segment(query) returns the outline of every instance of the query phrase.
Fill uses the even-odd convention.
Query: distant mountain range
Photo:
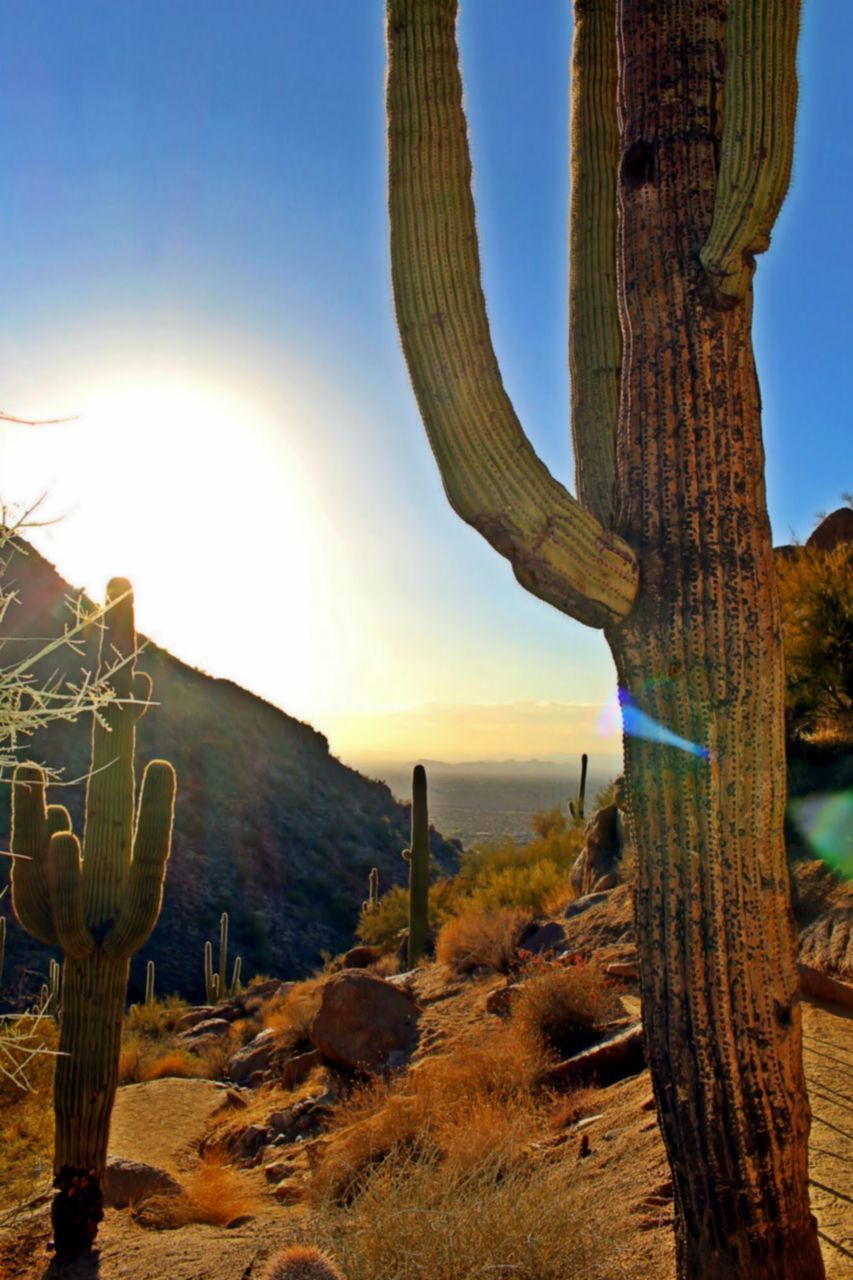
[[[325,736],[228,680],[211,678],[149,641],[138,665],[152,676],[155,703],[139,722],[137,764],[139,772],[149,758],[164,757],[176,766],[178,782],[174,839],[162,914],[150,941],[132,962],[131,993],[138,996],[148,958],[155,960],[157,990],[199,997],[203,988],[203,944],[207,938],[217,942],[219,913],[230,912],[230,955],[242,954],[244,976],[266,971],[285,978],[312,971],[324,949],[335,953],[350,945],[372,865],[379,868],[381,889],[407,879],[407,865],[400,855],[409,842],[409,811],[381,781],[371,781],[331,756]],[[11,556],[4,580],[19,596],[3,621],[3,639],[56,636],[70,617],[67,600],[77,594],[45,559],[30,547]],[[89,760],[89,726],[80,721],[74,725],[54,725],[35,739],[26,754],[61,769],[69,780],[85,774]],[[10,918],[4,982],[7,991],[25,976],[31,986],[47,969],[49,950],[34,942]],[[80,667],[95,667],[96,636],[91,635],[81,656],[66,648],[51,656],[50,666],[79,678]],[[84,787],[79,785],[52,792],[71,809],[76,831],[82,832]],[[460,847],[433,833],[433,855],[440,867],[453,869]],[[8,848],[9,791],[0,797],[0,848]],[[14,645],[15,660],[24,655],[30,642]],[[0,907],[11,917],[7,898]]]

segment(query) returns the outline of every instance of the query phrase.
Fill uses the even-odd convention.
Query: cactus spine
[[[588,760],[587,754],[583,753],[581,757],[581,769],[579,789],[577,801],[577,805],[570,801],[569,806],[570,812],[572,816],[576,821],[581,822],[584,817],[585,796]]]
[[[230,987],[227,982],[228,936],[228,912],[223,912],[220,919],[220,945],[218,970],[213,969],[213,946],[208,940],[204,946],[204,972],[206,999],[208,1004],[214,1004],[227,998],[232,998],[239,994],[242,960],[239,956],[235,959]]]
[[[403,852],[403,856],[409,863],[409,918],[408,941],[408,967],[413,968],[425,952],[428,924],[429,872],[429,831],[426,772],[422,765],[416,765],[413,772],[413,794],[411,820],[411,847]]]
[[[100,629],[100,663],[109,670],[116,700],[93,717],[91,768],[87,786],[83,851],[64,808],[46,804],[44,771],[33,765],[18,766],[13,781],[12,852],[17,854],[12,867],[12,901],[18,920],[35,938],[64,950],[62,1017],[54,1099],[56,1126],[54,1166],[56,1194],[52,1212],[54,1236],[58,1253],[74,1253],[91,1245],[104,1212],[102,1186],[111,1113],[117,1087],[120,1040],[130,957],[145,943],[158,918],[172,830],[175,778],[173,767],[165,761],[150,761],[144,772],[138,806],[135,802],[134,766],[136,723],[147,707],[151,680],[135,670],[136,643],[131,586],[123,579],[113,579],[107,588],[108,609]]]
[[[399,333],[418,404],[451,506],[509,560],[521,585],[575,619],[604,629],[616,663],[623,716],[626,789],[638,870],[636,905],[645,1033],[658,1111],[675,1185],[677,1264],[680,1280],[819,1280],[825,1274],[808,1194],[807,1143],[809,1127],[783,827],[785,792],[782,650],[770,531],[765,502],[759,395],[751,344],[753,255],[765,248],[787,184],[793,138],[798,0],[576,0],[572,71],[571,244],[572,419],[580,503],[538,459],[506,394],[491,340],[481,283],[467,133],[455,30],[458,0],[387,0],[389,65],[387,87],[392,280]]]
[[[155,964],[153,960],[148,960],[146,967],[146,973],[145,994],[144,1001],[146,1005],[150,1005],[154,1002],[155,996]]]
[[[375,911],[378,907],[379,895],[378,887],[379,879],[379,875],[378,868],[374,867],[369,874],[369,898],[362,903],[362,911],[369,914]]]

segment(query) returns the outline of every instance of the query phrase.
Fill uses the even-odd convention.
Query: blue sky
[[[78,425],[0,432],[3,500],[28,500],[47,489],[46,508],[64,520],[39,535],[39,544],[67,577],[99,594],[109,573],[126,572],[136,581],[141,626],[184,658],[248,685],[324,730],[345,759],[538,755],[617,749],[614,734],[592,740],[614,677],[604,640],[525,595],[506,565],[447,508],[410,392],[393,321],[387,255],[383,89],[385,55],[382,0],[77,0],[4,3],[0,146],[5,162],[0,261],[7,304],[0,325],[4,409],[21,413],[81,412]],[[853,7],[847,0],[807,3],[801,48],[801,98],[793,187],[756,282],[756,348],[764,400],[770,510],[777,541],[809,534],[816,511],[834,507],[849,487],[853,268],[850,251]],[[565,0],[466,0],[461,32],[486,290],[505,381],[535,446],[556,473],[571,478],[566,360],[566,254],[569,13]]]

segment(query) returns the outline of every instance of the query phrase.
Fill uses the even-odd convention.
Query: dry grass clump
[[[345,1207],[331,1200],[321,1206],[311,1224],[311,1234],[320,1246],[347,1260],[347,1280],[460,1280],[489,1275],[513,1276],[513,1280],[621,1280],[632,1275],[628,1250],[615,1232],[612,1210],[601,1194],[562,1166],[532,1168],[522,1160],[507,1163],[504,1151],[484,1152],[465,1165],[449,1166],[439,1148],[397,1151],[370,1172],[354,1199]]]
[[[175,1229],[193,1223],[226,1226],[240,1217],[256,1214],[261,1206],[260,1198],[237,1169],[227,1165],[220,1154],[207,1152],[197,1167],[184,1176],[180,1193],[153,1195],[145,1198],[135,1209],[135,1216],[142,1225],[157,1229]]]
[[[474,909],[447,922],[438,935],[436,946],[436,959],[458,974],[468,973],[480,968],[487,968],[497,972],[506,972],[514,962],[519,939],[532,918],[528,911],[512,907],[505,907],[491,911]]]
[[[540,1101],[534,1096],[535,1082],[544,1065],[544,1055],[532,1040],[519,1036],[512,1027],[500,1026],[477,1038],[460,1042],[450,1052],[426,1059],[398,1080],[378,1080],[357,1089],[337,1107],[323,1151],[312,1172],[310,1190],[313,1201],[332,1198],[345,1202],[357,1195],[372,1167],[401,1152],[436,1151],[448,1167],[465,1168],[490,1151],[520,1152],[530,1140],[533,1131],[542,1124]]]
[[[559,1058],[565,1058],[595,1042],[600,1036],[598,1029],[602,1024],[618,1017],[621,1009],[615,987],[595,965],[589,963],[546,961],[532,957],[532,976],[527,978],[513,1007],[513,1021],[520,1030]]]
[[[260,1020],[263,1029],[272,1029],[283,1032],[282,1043],[286,1047],[285,1041],[290,1041],[294,1045],[307,1041],[310,1027],[318,1007],[323,978],[313,978],[297,984],[283,996],[273,998],[260,1010]]]
[[[119,1062],[119,1085],[125,1085],[169,1077],[215,1079],[222,1075],[227,1059],[234,1050],[230,1040],[202,1052],[175,1048],[167,1043],[132,1035],[123,1038]]]
[[[125,1023],[127,1030],[151,1037],[163,1037],[173,1032],[179,1019],[189,1007],[186,1001],[176,995],[156,999],[149,1003],[132,1004],[127,1013]]]
[[[53,1019],[36,1015],[26,1015],[3,1021],[0,1025],[0,1205],[0,1222],[4,1222],[50,1183],[52,1175],[52,1154],[54,1131],[52,1096],[58,1029]]]

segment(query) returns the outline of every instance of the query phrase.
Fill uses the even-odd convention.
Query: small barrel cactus
[[[270,1258],[262,1275],[262,1280],[345,1280],[344,1276],[332,1260],[313,1246],[301,1245],[294,1245],[279,1251]]]

